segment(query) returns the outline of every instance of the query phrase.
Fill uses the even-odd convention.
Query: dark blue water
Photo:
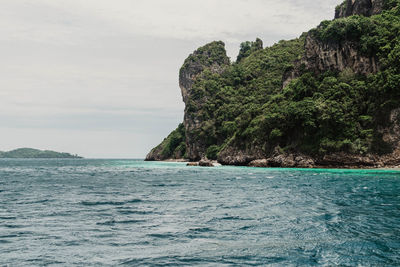
[[[296,170],[241,168],[237,167],[205,168],[188,167],[178,163],[147,163],[129,160],[0,160],[0,265],[19,266],[70,265],[91,266],[114,265],[141,266],[256,266],[261,265],[284,266],[340,265],[355,266],[400,266],[400,173],[391,171]]]

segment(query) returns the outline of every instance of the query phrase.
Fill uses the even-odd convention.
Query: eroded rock
[[[214,165],[212,161],[205,159],[203,159],[199,161],[198,165],[202,167],[214,167]]]
[[[195,106],[191,101],[196,97],[193,97],[193,87],[197,79],[201,79],[203,71],[208,70],[214,73],[221,74],[230,63],[230,61],[226,54],[225,45],[222,41],[210,43],[198,49],[186,59],[180,71],[179,78],[179,84],[185,105],[184,122],[186,133],[186,139],[187,155],[190,160],[198,160],[204,157],[207,146],[204,142],[205,141],[198,138],[198,132],[203,126],[203,118],[199,112],[206,101],[205,99],[196,99]]]
[[[343,3],[336,9],[335,16],[336,20],[338,18],[348,17],[354,15],[358,15],[369,16],[378,14],[382,12],[384,3],[384,0],[348,0]]]
[[[249,163],[248,166],[251,167],[269,167],[267,159],[257,159],[259,160],[254,160]]]
[[[226,146],[218,155],[218,162],[222,163],[224,165],[235,165],[246,166],[251,162],[255,160],[265,158],[265,156],[263,152],[260,148],[256,146],[245,149],[240,149],[233,145],[229,146]]]
[[[350,70],[357,74],[365,75],[378,72],[380,68],[378,60],[375,56],[366,56],[360,53],[357,44],[350,41],[338,42],[323,42],[317,39],[312,33],[308,33],[305,43],[305,53],[302,59],[296,62],[295,63],[295,67],[291,70],[285,73],[283,77],[283,87],[285,87],[294,79],[301,75],[301,69],[306,68],[304,69],[312,71],[316,74],[321,74],[329,70],[341,72],[345,70]]]

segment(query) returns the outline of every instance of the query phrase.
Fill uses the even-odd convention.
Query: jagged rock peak
[[[378,14],[382,12],[384,4],[384,0],[347,0],[344,2],[336,8],[335,15],[335,19],[340,18],[348,17],[354,15],[358,15],[369,16]]]
[[[199,48],[190,55],[185,61],[183,65],[180,70],[179,81],[179,85],[182,91],[183,100],[186,104],[188,94],[193,85],[194,81],[198,75],[202,72],[207,68],[210,68],[212,72],[221,73],[224,65],[229,65],[230,61],[227,55],[224,42],[220,41],[215,41]]]
[[[240,48],[239,54],[238,54],[236,62],[239,62],[243,59],[247,57],[252,53],[256,51],[264,49],[263,48],[263,42],[261,39],[257,38],[255,42],[246,41],[246,42],[241,43]]]
[[[203,73],[207,70],[213,73],[221,74],[230,64],[230,61],[226,54],[225,45],[222,41],[215,41],[197,49],[186,59],[180,71],[179,80],[179,85],[181,89],[183,100],[185,104],[184,124],[186,132],[186,139],[187,155],[190,160],[195,161],[200,159],[205,156],[205,152],[207,145],[202,141],[197,141],[197,133],[203,126],[203,122],[204,120],[198,111],[202,109],[201,107],[205,100],[198,99],[196,102],[197,107],[196,110],[190,110],[190,103],[193,98],[193,94],[195,82],[202,77]]]

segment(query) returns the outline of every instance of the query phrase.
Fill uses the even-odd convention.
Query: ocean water
[[[154,163],[132,160],[0,160],[0,266],[108,266],[112,265],[141,266],[330,266],[400,266],[400,172],[391,171],[264,169],[233,167],[206,168],[188,167],[181,163]]]

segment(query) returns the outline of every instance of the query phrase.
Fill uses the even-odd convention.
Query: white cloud
[[[49,148],[46,144],[56,147],[57,142],[64,142],[60,137],[72,132],[78,137],[68,143],[70,152],[94,156],[101,144],[101,132],[113,130],[115,148],[105,147],[115,155],[129,155],[131,149],[136,149],[134,155],[145,155],[149,147],[155,145],[182,120],[183,106],[178,85],[178,71],[185,58],[199,46],[213,40],[225,40],[231,58],[236,55],[240,42],[261,37],[268,46],[280,39],[293,38],[317,24],[322,20],[332,18],[337,0],[300,1],[288,0],[277,1],[265,0],[167,0],[1,0],[0,19],[0,74],[0,121],[3,127],[2,136],[8,136],[7,143],[17,146],[37,146]],[[88,141],[91,126],[99,137]],[[135,147],[127,146],[128,142],[142,145]],[[79,132],[88,139],[79,141]],[[126,130],[133,131],[132,135],[127,134]]]
[[[3,7],[1,25],[2,31],[6,31],[15,38],[29,38],[38,41],[60,41],[73,44],[82,40],[77,38],[91,39],[92,35],[104,34],[108,36],[120,33],[142,35],[156,37],[184,39],[223,39],[227,41],[241,41],[238,37],[261,32],[283,35],[295,35],[322,20],[333,16],[333,8],[338,1],[334,0],[324,1],[304,1],[300,3],[290,0],[277,1],[269,0],[200,0],[119,0],[115,1],[103,0],[71,0],[67,1],[43,0],[28,1],[18,0],[9,0]]]

